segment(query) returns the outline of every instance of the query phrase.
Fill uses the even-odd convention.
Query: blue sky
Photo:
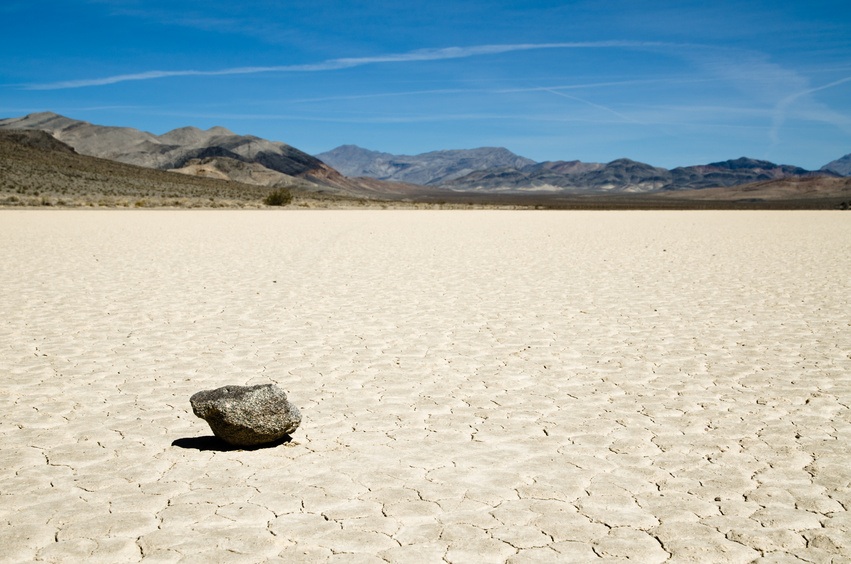
[[[4,0],[0,7],[4,30],[0,37],[0,117],[11,117],[47,110],[99,124],[129,126],[160,134],[177,127],[222,125],[234,131],[285,142],[313,154],[349,143],[380,151],[409,154],[444,149],[502,146],[531,159],[607,162],[622,156],[668,168],[747,156],[814,169],[851,151],[851,9],[843,1],[652,1],[630,0],[548,1],[471,0],[415,2],[300,0],[183,1],[145,0]]]

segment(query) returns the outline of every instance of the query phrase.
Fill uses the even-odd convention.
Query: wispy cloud
[[[609,107],[572,95],[561,92],[559,90],[545,88],[541,90],[555,95],[582,103],[590,106],[610,113],[620,118],[624,121],[641,124],[641,122]]]
[[[183,119],[210,119],[214,120],[271,121],[332,123],[337,124],[396,124],[442,122],[456,123],[460,121],[511,121],[523,123],[534,122],[550,123],[557,122],[569,123],[614,124],[622,123],[622,120],[613,118],[587,117],[580,114],[555,116],[550,113],[534,114],[530,113],[497,112],[408,114],[402,115],[384,115],[372,113],[361,114],[321,115],[295,113],[239,113],[212,111],[208,112],[164,110],[151,110],[144,113],[148,115],[167,116],[177,116]]]
[[[791,111],[791,107],[798,101],[805,100],[812,94],[851,82],[851,77],[846,77],[821,86],[801,89],[784,98],[775,106],[770,137],[773,144],[780,143],[780,131],[787,119]],[[851,127],[851,118],[817,104],[809,100],[809,106],[818,105],[816,109],[805,112],[807,119],[832,123],[847,128]]]
[[[341,95],[291,99],[284,101],[289,104],[296,104],[334,101],[361,100],[415,96],[451,95],[460,94],[513,94],[570,90],[593,89],[630,86],[661,84],[685,84],[711,81],[712,79],[657,78],[653,79],[644,79],[567,84],[544,86],[503,88],[447,88],[408,90],[385,92],[374,92],[362,94]],[[275,100],[274,104],[281,104],[282,100]],[[585,100],[579,100],[586,103],[590,103]]]
[[[740,99],[742,103],[754,104],[762,109],[763,116],[768,122],[765,128],[768,144],[767,153],[781,144],[781,132],[791,118],[812,122],[828,123],[851,132],[851,118],[836,111],[812,97],[815,93],[851,82],[851,77],[842,78],[814,88],[811,83],[813,68],[805,72],[776,63],[763,52],[731,48],[718,48],[707,50],[688,50],[686,56],[704,70],[731,86],[746,97]],[[817,69],[818,71],[835,73],[838,69]]]
[[[178,77],[243,75],[265,73],[310,72],[330,71],[376,64],[418,62],[465,58],[531,50],[556,49],[618,48],[627,49],[658,48],[667,44],[656,42],[613,41],[593,42],[547,43],[533,44],[501,44],[431,49],[424,49],[401,53],[365,57],[332,59],[312,64],[238,67],[214,70],[156,70],[90,79],[71,80],[27,85],[24,89],[33,90],[54,90],[101,86],[124,82],[149,80]]]

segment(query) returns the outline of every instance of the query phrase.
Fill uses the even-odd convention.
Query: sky
[[[313,155],[347,143],[394,154],[416,154],[435,150],[501,146],[529,159],[605,162],[624,157],[668,168],[713,162],[745,156],[814,169],[851,152],[851,9],[845,1],[611,0],[432,0],[428,1],[328,0],[2,0],[0,50],[0,118],[49,111],[97,124],[133,127],[158,134],[183,126],[224,126],[232,131],[284,142]]]

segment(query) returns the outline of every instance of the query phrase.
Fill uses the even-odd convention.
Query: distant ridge
[[[499,147],[485,147],[476,149],[435,151],[416,155],[396,155],[364,149],[354,145],[343,145],[332,150],[316,155],[319,159],[348,176],[364,176],[378,179],[404,182],[428,186],[443,184],[476,171],[491,169],[501,167],[521,167],[534,164],[533,160],[518,156],[507,149]]]
[[[773,179],[826,175],[837,176],[837,172],[829,170],[809,171],[796,166],[776,164],[744,157],[702,165],[666,169],[624,158],[607,163],[589,163],[578,161],[550,161],[539,163],[517,155],[504,148],[484,148],[468,150],[438,151],[416,155],[397,155],[364,149],[354,145],[344,145],[327,152],[318,154],[318,158],[349,176],[362,176],[390,180],[401,180],[419,185],[439,187],[459,192],[527,193],[535,192],[579,194],[584,193],[640,193],[734,186]]]
[[[820,170],[824,172],[831,172],[843,176],[851,176],[851,154],[848,154],[823,166]]]
[[[701,165],[674,168],[670,170],[627,159],[619,159],[605,164],[557,161],[526,166],[520,169],[508,168],[479,171],[445,183],[445,187],[461,191],[554,191],[570,193],[598,193],[613,192],[636,193],[687,190],[716,187],[731,187],[753,182],[785,178],[838,175],[828,171],[815,172],[788,165],[781,165],[742,157],[738,159]]]

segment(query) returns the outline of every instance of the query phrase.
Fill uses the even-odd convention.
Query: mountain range
[[[364,149],[354,145],[344,145],[315,156],[348,177],[366,177],[429,186],[440,185],[463,177],[476,171],[508,167],[519,168],[535,164],[533,160],[521,157],[504,148],[481,148],[466,150],[450,150],[436,151],[413,156],[403,155],[396,155]]]
[[[669,169],[662,168],[624,158],[607,163],[589,163],[578,161],[551,161],[538,163],[499,147],[437,151],[415,155],[395,155],[347,145],[313,156],[284,143],[247,135],[239,135],[219,126],[204,130],[193,127],[184,127],[158,135],[130,128],[97,125],[47,112],[0,120],[0,130],[41,130],[83,155],[200,177],[233,181],[262,186],[296,186],[302,190],[357,197],[398,199],[427,197],[435,200],[455,194],[488,195],[534,194],[541,197],[573,195],[639,194],[740,186],[747,183],[786,179],[805,179],[819,176],[838,177],[851,173],[851,154],[835,160],[816,171],[747,158]]]
[[[186,165],[182,174],[83,155],[43,130],[0,130],[0,206],[127,207],[218,207],[254,208],[274,205],[268,196],[279,193],[278,189],[256,183],[260,177],[252,176],[253,184],[234,180],[234,170],[225,178],[211,174],[208,163]],[[459,192],[437,188],[418,187],[416,191],[380,192],[371,205],[363,196],[348,197],[328,192],[299,178],[288,189],[297,207],[381,206],[454,206],[487,205],[583,209],[848,209],[851,204],[851,177],[809,176],[766,181],[728,188],[708,188],[696,190],[662,191],[639,194],[618,193],[569,195],[565,193],[517,192]],[[227,159],[232,164],[244,165],[251,174],[263,165]],[[400,188],[409,185],[386,183]],[[279,174],[265,168],[267,174]],[[220,165],[226,161],[213,159]]]
[[[132,128],[95,125],[47,112],[20,117],[0,120],[0,130],[42,130],[71,147],[80,154],[144,167],[214,178],[233,180],[255,185],[288,187],[298,185],[299,189],[361,197],[371,197],[388,192],[405,192],[406,186],[365,179],[349,179],[318,159],[285,143],[270,141],[250,135],[238,135],[222,127],[214,127],[206,130],[190,127],[176,129],[159,136]]]
[[[666,169],[624,158],[607,163],[589,163],[578,161],[552,161],[538,163],[501,148],[485,148],[463,151],[438,151],[415,155],[395,155],[363,149],[353,145],[345,145],[315,156],[348,176],[404,181],[425,186],[436,186],[461,192],[516,192],[601,193],[616,192],[635,193],[737,186],[746,183],[792,177],[839,176],[845,175],[842,158],[827,165],[819,171],[810,171],[799,167],[746,158],[693,166]],[[847,156],[847,166],[851,167],[851,156]]]

